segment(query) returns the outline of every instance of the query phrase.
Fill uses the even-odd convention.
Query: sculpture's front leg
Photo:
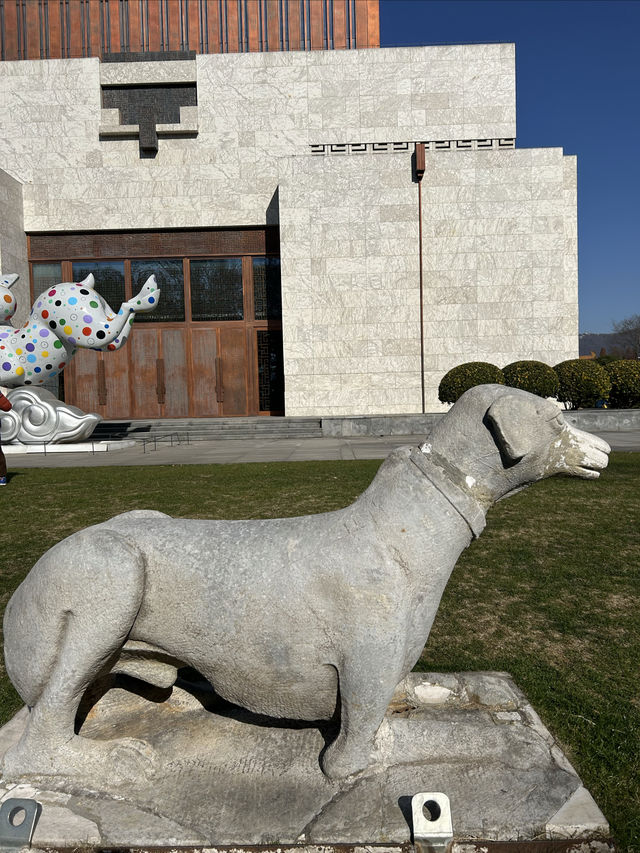
[[[402,674],[397,672],[395,660],[384,665],[380,662],[388,657],[371,647],[366,654],[366,658],[355,656],[353,662],[337,668],[339,681],[340,721],[339,734],[326,750],[321,759],[321,765],[325,775],[332,779],[341,779],[355,774],[364,769],[370,764],[374,745],[374,739]],[[368,657],[373,662],[370,668],[363,664]]]

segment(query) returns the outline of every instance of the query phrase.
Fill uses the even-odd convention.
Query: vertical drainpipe
[[[424,325],[423,321],[424,309],[423,268],[422,214],[422,202],[421,183],[425,169],[425,143],[416,143],[414,154],[414,179],[417,184],[418,194],[419,262],[419,295],[420,309],[419,313],[420,321],[420,354],[421,410],[424,415],[426,409],[425,396],[424,332]]]

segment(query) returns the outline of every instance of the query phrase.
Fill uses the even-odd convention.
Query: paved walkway
[[[19,453],[7,453],[8,469],[44,467],[92,467],[110,465],[171,465],[287,461],[324,460],[381,459],[397,446],[420,444],[424,439],[424,435],[378,437],[287,439],[261,439],[198,441],[171,445],[170,441],[158,441],[155,447],[148,443],[145,447],[141,444],[108,452],[91,452]],[[615,451],[640,451],[640,431],[597,433],[608,442]]]

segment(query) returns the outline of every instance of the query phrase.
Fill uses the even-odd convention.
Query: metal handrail
[[[143,446],[143,452],[147,453],[147,445],[153,444],[153,450],[157,450],[157,445],[159,441],[170,441],[170,446],[173,447],[174,443],[179,445],[185,442],[188,446],[190,443],[190,438],[188,433],[184,433],[182,434],[174,432],[165,434],[157,435],[148,438],[138,439],[133,439],[141,442]]]

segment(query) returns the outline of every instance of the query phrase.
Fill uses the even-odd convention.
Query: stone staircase
[[[240,417],[231,418],[174,419],[117,421],[105,420],[99,423],[91,436],[92,440],[104,440],[131,439],[139,441],[160,440],[190,441],[205,440],[293,438],[322,438],[321,419],[313,417]]]

